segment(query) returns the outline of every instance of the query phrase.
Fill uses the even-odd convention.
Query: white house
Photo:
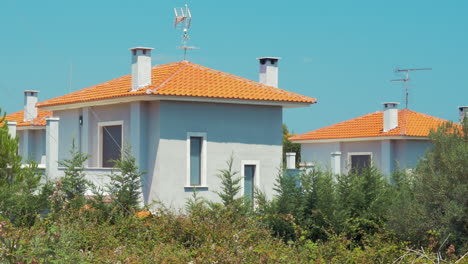
[[[45,168],[46,154],[46,148],[45,144],[46,134],[46,117],[52,116],[52,112],[39,109],[35,106],[38,100],[38,91],[26,90],[28,91],[24,91],[24,109],[6,116],[7,124],[9,129],[9,133],[13,136],[18,136],[19,139],[18,154],[22,156],[24,164],[25,163],[30,160],[37,162],[39,168]]]
[[[278,58],[267,57],[259,58],[261,83],[218,71],[186,61],[151,66],[151,48],[136,47],[131,49],[131,74],[55,98],[38,103],[37,107],[44,111],[53,111],[53,117],[47,117],[46,134],[46,174],[50,177],[57,177],[63,174],[63,169],[57,165],[57,161],[68,158],[73,139],[81,152],[91,155],[85,166],[88,177],[97,184],[104,184],[113,164],[109,160],[119,158],[123,146],[129,145],[140,169],[146,172],[143,179],[143,194],[146,204],[158,199],[169,206],[182,207],[193,191],[197,190],[206,198],[212,200],[218,199],[214,191],[220,190],[220,181],[216,176],[220,169],[226,168],[226,161],[234,154],[234,168],[242,178],[242,195],[252,196],[254,186],[265,192],[268,196],[272,196],[275,177],[282,162],[282,108],[305,107],[317,101],[313,98],[278,89]]]
[[[384,110],[372,113],[289,138],[293,142],[301,144],[301,153],[302,161],[312,162],[317,166],[331,169],[334,174],[346,173],[353,168],[363,168],[372,164],[381,169],[384,174],[388,176],[396,169],[414,168],[419,160],[431,145],[428,136],[431,130],[436,128],[447,120],[442,119],[413,111],[409,109],[397,110],[398,103],[384,103]],[[467,107],[460,107],[460,116],[466,112]]]

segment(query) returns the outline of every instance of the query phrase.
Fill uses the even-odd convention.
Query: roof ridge
[[[300,135],[297,135],[291,138],[298,137],[299,137],[303,135],[309,134],[309,135],[320,130],[326,129],[330,129],[343,124],[349,123],[352,121],[358,120],[371,115],[376,114],[383,111],[378,111],[374,112],[366,114],[353,118],[349,119],[327,126],[311,131],[304,133]]]
[[[411,113],[417,114],[418,115],[423,116],[427,118],[433,119],[438,121],[442,121],[444,122],[451,121],[449,120],[448,120],[441,118],[433,116],[423,113],[419,112],[409,109],[401,109],[401,111],[406,110]]]
[[[146,94],[155,93],[158,89],[162,87],[168,82],[174,78],[177,74],[178,73],[186,67],[188,66],[188,64],[184,64],[186,65],[183,65],[179,68],[173,73],[165,80],[163,82],[153,89],[148,88],[145,92]]]
[[[189,65],[196,68],[207,71],[217,74],[244,82],[250,84],[269,89],[273,91],[280,92],[284,94],[286,94],[290,96],[298,97],[305,100],[312,99],[316,102],[316,98],[305,96],[291,92],[275,87],[263,84],[243,77],[237,76],[232,74],[217,70],[197,64],[187,61],[188,65]]]

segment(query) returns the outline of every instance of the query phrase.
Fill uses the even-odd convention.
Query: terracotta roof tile
[[[420,113],[408,109],[404,109],[398,111],[398,127],[387,132],[383,132],[383,111],[379,111],[362,116],[319,129],[299,135],[289,138],[293,141],[302,140],[338,139],[368,137],[395,136],[408,136],[425,137],[429,135],[430,131],[435,129],[447,120],[442,119]]]
[[[40,107],[91,101],[127,96],[133,96],[151,94],[163,96],[178,96],[201,97],[231,99],[256,100],[286,102],[309,103],[315,103],[316,99],[283,90],[255,82],[244,78],[218,71],[186,61],[160,65],[152,67],[152,84],[135,92],[131,92],[131,75],[127,75],[62,96],[41,102],[36,105]]]
[[[24,121],[24,112],[23,110],[10,114],[7,115],[6,118],[7,121],[16,121],[18,127],[27,126],[45,126],[46,122],[45,118],[53,115],[53,112],[49,111],[44,111],[40,109],[38,109],[38,117],[30,121]]]

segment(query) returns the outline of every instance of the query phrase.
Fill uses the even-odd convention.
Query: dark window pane
[[[245,165],[244,168],[244,196],[246,199],[250,199],[250,201],[253,201],[254,197],[254,189],[255,167],[257,166],[253,165]]]
[[[190,185],[201,185],[201,161],[202,141],[202,137],[190,137]]]
[[[121,155],[122,137],[122,125],[116,125],[112,126],[108,126],[102,127],[102,161],[103,167],[114,167],[114,162],[111,162],[111,160],[116,160],[120,159]]]
[[[354,173],[361,174],[363,169],[366,168],[370,167],[371,157],[370,155],[352,155],[351,158],[351,168]]]

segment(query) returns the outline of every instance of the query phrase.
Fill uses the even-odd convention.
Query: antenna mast
[[[411,69],[396,69],[395,72],[404,72],[406,78],[400,79],[391,80],[391,82],[404,82],[405,84],[405,98],[406,108],[408,108],[409,100],[408,101],[409,95],[409,80],[410,80],[409,76],[409,72],[415,71],[428,70],[432,70],[432,68],[415,68]]]
[[[177,28],[178,26],[182,29],[183,33],[182,41],[183,45],[183,46],[176,48],[183,49],[184,51],[184,60],[186,60],[187,54],[187,50],[192,49],[198,49],[195,47],[187,46],[187,43],[190,38],[188,34],[191,25],[192,19],[191,13],[189,9],[187,4],[182,8],[174,8],[175,18],[174,27]]]

